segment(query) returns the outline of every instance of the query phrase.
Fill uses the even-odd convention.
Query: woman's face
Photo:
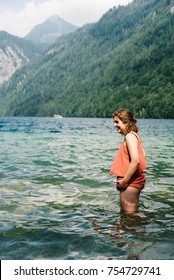
[[[117,132],[121,134],[126,135],[126,132],[127,128],[126,124],[121,121],[118,117],[114,117],[114,125],[117,130]]]

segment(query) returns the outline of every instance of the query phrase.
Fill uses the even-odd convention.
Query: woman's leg
[[[138,205],[139,201],[140,191],[139,189],[134,187],[128,186],[126,189],[120,190],[120,204],[121,210],[125,211],[126,212],[137,212],[138,210]]]

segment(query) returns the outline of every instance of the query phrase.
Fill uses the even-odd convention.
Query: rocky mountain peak
[[[31,31],[25,38],[25,39],[30,40],[35,43],[38,44],[45,45],[49,45],[55,42],[57,38],[65,34],[67,34],[75,31],[78,27],[66,21],[57,15],[53,15],[53,16],[49,18],[45,21],[42,23],[35,26]]]

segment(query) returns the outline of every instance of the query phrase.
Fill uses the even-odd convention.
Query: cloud
[[[53,15],[58,15],[69,22],[78,26],[81,26],[87,23],[94,22],[98,20],[107,11],[114,6],[118,6],[119,4],[124,5],[133,0],[88,0],[86,1],[78,0],[21,0],[17,1],[18,5],[16,6],[16,1],[0,1],[0,31],[5,30],[11,34],[23,37],[24,36],[31,31],[34,26],[44,21]]]

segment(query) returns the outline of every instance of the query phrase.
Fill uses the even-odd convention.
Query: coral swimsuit
[[[110,170],[110,174],[117,176],[117,180],[119,178],[123,178],[125,175],[128,168],[130,164],[130,157],[127,149],[125,145],[124,140],[121,144],[119,149],[116,155],[113,163]],[[132,177],[128,183],[128,185],[139,189],[142,190],[144,187],[146,179],[146,177],[143,171],[147,167],[146,163],[146,159],[144,151],[142,145],[140,137],[134,132],[129,132],[132,133],[138,138],[138,150],[140,159],[140,163],[137,170]],[[119,187],[118,184],[117,182],[117,187]]]

